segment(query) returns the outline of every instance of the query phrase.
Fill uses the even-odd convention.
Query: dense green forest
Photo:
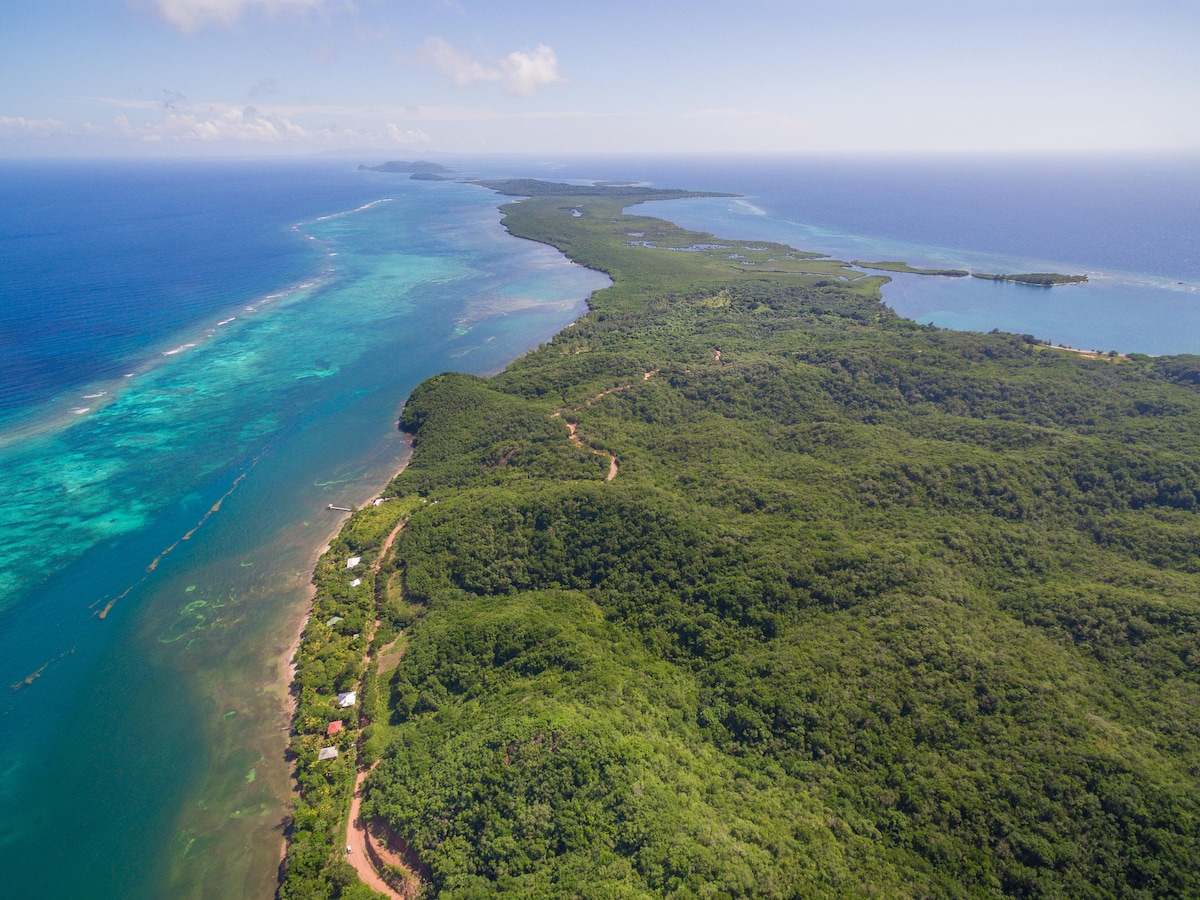
[[[419,853],[429,897],[1200,897],[1200,357],[1085,357],[1053,350],[1024,335],[954,333],[900,319],[879,302],[880,278],[776,244],[727,241],[621,212],[637,195],[593,189],[541,194],[504,206],[507,227],[613,276],[585,318],[490,380],[449,373],[422,383],[406,405],[401,425],[415,435],[414,459],[387,490],[400,501],[355,515],[317,576],[325,585],[301,662],[302,711],[296,742],[304,784],[282,897],[370,896],[338,860],[348,775],[311,762],[333,692],[361,682],[367,695],[358,747],[379,764],[368,780],[364,809]],[[384,534],[403,515],[408,523],[382,561],[373,591],[383,639],[405,632],[394,668],[358,658],[370,611],[355,606],[342,559],[352,552],[378,558]],[[322,623],[340,602],[351,613],[331,627]]]

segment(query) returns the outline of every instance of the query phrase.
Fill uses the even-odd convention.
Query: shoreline
[[[297,774],[297,760],[289,758],[288,749],[293,732],[297,705],[295,686],[297,671],[296,656],[310,621],[317,589],[312,580],[317,564],[353,515],[342,513],[336,525],[329,530],[321,542],[308,554],[305,572],[308,578],[303,605],[297,611],[295,625],[286,630],[292,637],[283,656],[278,658],[278,677],[266,687],[282,693],[282,707],[285,718],[281,731],[285,739],[282,754],[286,769],[291,806],[283,811],[289,816],[294,810],[294,799],[299,793]],[[411,450],[399,469],[362,497],[362,502],[350,501],[350,505],[360,509],[380,495],[390,482],[406,468],[411,458]],[[282,843],[279,861],[282,865],[290,840],[285,833]]]
[[[290,820],[300,793],[298,773],[299,758],[290,758],[289,750],[294,732],[297,710],[296,679],[298,672],[297,655],[309,625],[318,591],[313,581],[318,563],[354,514],[344,514],[339,523],[311,555],[307,571],[310,577],[302,614],[298,616],[298,627],[290,631],[292,637],[278,666],[283,690],[283,709],[286,720],[281,732],[285,739],[282,756],[287,763],[288,799],[285,815]],[[480,184],[476,185],[492,193],[496,202],[493,223],[504,237],[522,241],[531,239],[514,234],[504,223],[503,205],[512,200],[489,186]],[[592,311],[591,298],[596,292],[612,287],[614,280],[610,274],[596,269],[588,269],[606,277],[608,283],[591,291],[582,301],[582,305],[575,317],[546,339],[550,339],[574,326]],[[390,475],[386,481],[359,504],[351,503],[357,510],[363,508],[372,498],[379,497],[388,484],[407,468],[416,450],[412,442],[402,465]],[[290,829],[284,828],[282,836],[277,871],[277,886],[283,883],[288,850],[291,843]],[[501,372],[518,359],[538,349],[531,347],[522,350],[494,368],[489,367],[478,374],[487,379]],[[551,248],[570,265],[588,268],[549,242],[532,241]],[[363,775],[356,774],[352,798],[360,792]],[[609,481],[616,474],[616,458],[610,456]],[[353,814],[346,827],[353,832]]]
[[[327,533],[321,544],[310,552],[305,570],[309,578],[308,595],[303,614],[300,618],[300,627],[295,632],[286,656],[280,660],[281,671],[285,671],[287,678],[282,682],[286,687],[289,722],[294,713],[295,703],[292,688],[294,683],[296,666],[295,655],[301,642],[311,614],[311,606],[317,590],[311,583],[311,577],[321,556],[328,551],[333,541],[345,526],[352,514],[342,514],[340,522]],[[349,502],[358,509],[365,507],[370,501],[378,497],[391,481],[407,467],[409,460],[405,460],[404,464],[379,487],[370,492],[362,503]]]

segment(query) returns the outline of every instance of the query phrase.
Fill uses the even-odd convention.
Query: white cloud
[[[394,123],[387,123],[385,127],[388,135],[395,143],[408,146],[427,143],[431,140],[430,136],[425,132],[419,129],[402,129]]]
[[[534,119],[606,119],[631,115],[626,113],[579,110],[536,110],[504,111],[488,106],[468,106],[393,104],[374,105],[330,104],[295,105],[273,103],[259,105],[261,114],[292,119],[333,118],[376,121],[383,120],[411,120],[449,122],[482,121],[518,121]],[[162,102],[141,98],[95,97],[74,97],[75,101],[99,104],[114,108],[152,112],[162,112]],[[187,104],[174,110],[198,113],[211,113],[239,107],[217,101],[207,101]],[[746,111],[740,115],[762,115]]]
[[[269,142],[285,140],[302,140],[310,138],[309,132],[285,118],[260,114],[254,107],[231,108],[208,116],[196,115],[192,113],[171,113],[158,122],[133,126],[125,115],[117,116],[114,121],[119,131],[126,136],[149,141],[158,141],[168,139],[206,142],[225,141],[242,141]]]
[[[477,61],[439,37],[429,37],[425,41],[417,58],[418,62],[433,66],[449,78],[456,86],[461,87],[480,81],[495,81],[501,78],[502,74],[498,68],[490,67]]]
[[[0,116],[0,135],[10,136],[15,135],[43,135],[62,131],[67,128],[63,122],[53,119],[27,119],[23,117],[16,117]]]
[[[208,25],[231,26],[248,10],[255,9],[273,14],[283,11],[300,13],[322,6],[325,0],[150,0],[152,7],[171,24],[183,31],[189,33]]]
[[[464,87],[477,82],[500,81],[510,93],[528,96],[548,84],[561,83],[564,79],[558,74],[556,53],[548,46],[540,43],[532,52],[516,51],[492,64],[481,62],[453,46],[440,37],[428,37],[416,58],[417,63],[430,65],[448,77],[455,86]]]
[[[123,137],[144,142],[223,144],[242,143],[299,145],[303,144],[393,146],[415,146],[431,143],[432,137],[420,128],[406,128],[394,122],[379,122],[378,116],[401,112],[401,118],[408,118],[409,112],[394,109],[383,111],[357,107],[277,107],[268,109],[220,104],[190,104],[163,110],[161,106],[154,108],[141,101],[124,101],[108,98],[104,103],[144,111],[153,117],[132,123],[126,114],[117,115],[113,120],[116,132]],[[310,123],[314,116],[375,120],[351,125],[333,123],[320,125]],[[301,125],[297,117],[309,120],[309,124]]]
[[[553,49],[544,44],[539,44],[532,53],[517,51],[510,53],[506,59],[501,62],[506,87],[512,94],[530,95],[543,86],[563,82],[557,71],[557,60]]]

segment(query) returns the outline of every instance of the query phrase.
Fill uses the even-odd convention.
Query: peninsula
[[[1057,351],[1026,336],[950,332],[899,318],[879,301],[880,276],[779,244],[726,240],[621,211],[653,193],[631,186],[546,186],[524,181],[486,185],[523,198],[503,207],[505,227],[612,277],[581,320],[489,380],[450,372],[423,382],[406,402],[400,426],[415,437],[413,458],[376,504],[355,512],[316,569],[317,598],[297,658],[294,751],[301,793],[292,822],[280,898],[443,897],[1200,896],[1200,357],[1094,359]],[[346,855],[346,822],[359,774],[369,772],[354,808],[387,894],[363,885]]]

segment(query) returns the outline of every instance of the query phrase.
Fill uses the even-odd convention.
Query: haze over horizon
[[[851,0],[835,6],[798,0],[749,0],[736,9],[709,1],[648,4],[617,0],[602,7],[528,0],[496,6],[463,0],[46,0],[38,4],[7,4],[0,13],[0,156],[303,155],[356,148],[393,156],[498,153],[1200,153],[1200,63],[1191,46],[1200,29],[1200,6],[1190,0],[1152,0],[1134,5],[1107,1]]]

